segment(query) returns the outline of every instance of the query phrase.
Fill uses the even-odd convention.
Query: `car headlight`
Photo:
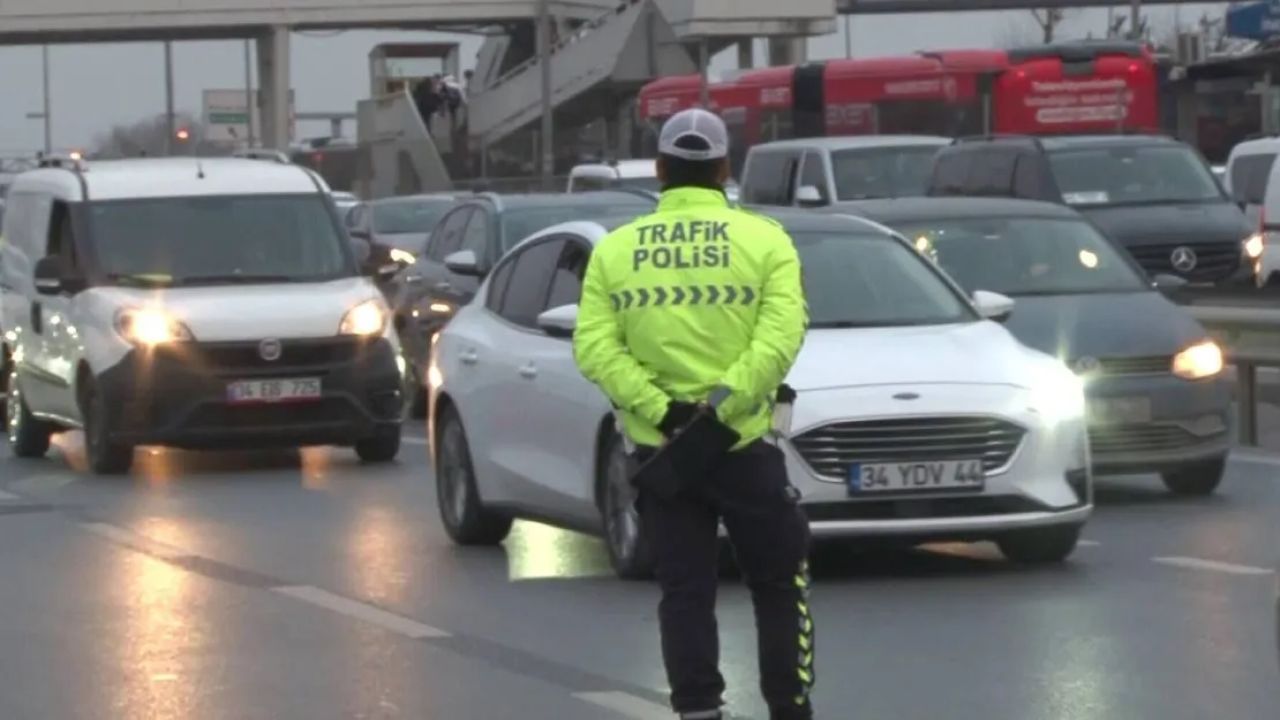
[[[339,328],[339,335],[351,335],[367,337],[381,335],[386,327],[389,314],[384,304],[379,299],[370,299],[351,308],[343,318]]]
[[[1084,417],[1086,406],[1083,379],[1064,368],[1060,373],[1047,374],[1030,389],[1030,404],[1033,411],[1040,415],[1050,424],[1055,425],[1063,421]]]
[[[416,263],[416,256],[412,253],[399,248],[393,248],[389,250],[389,258],[394,262],[401,263],[405,265],[412,265]]]
[[[1265,248],[1265,241],[1264,236],[1260,233],[1256,233],[1243,240],[1243,250],[1246,256],[1250,259],[1257,259],[1261,257]]]
[[[1210,340],[1206,340],[1188,347],[1174,356],[1173,365],[1173,372],[1176,376],[1190,380],[1204,379],[1218,375],[1224,369],[1224,362],[1223,353],[1217,343]]]
[[[186,326],[163,309],[155,308],[126,308],[117,313],[115,323],[117,331],[123,338],[133,343],[146,346],[153,346],[173,342],[188,341],[192,339],[192,334]]]

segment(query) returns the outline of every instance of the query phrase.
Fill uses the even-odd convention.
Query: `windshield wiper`
[[[124,286],[148,288],[167,287],[174,284],[174,280],[171,276],[163,274],[155,274],[107,273],[106,278],[109,282]]]
[[[258,275],[236,274],[226,274],[222,275],[192,276],[178,279],[175,283],[180,285],[225,284],[254,284],[300,282],[305,279],[284,275]]]

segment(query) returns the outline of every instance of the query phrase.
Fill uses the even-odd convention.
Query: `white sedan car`
[[[1007,557],[1022,562],[1057,562],[1071,554],[1093,505],[1082,383],[1059,361],[1019,344],[998,322],[1012,311],[1012,300],[986,291],[969,298],[899,236],[883,226],[846,216],[779,212],[801,255],[812,326],[787,382],[798,392],[790,431],[774,439],[786,453],[791,481],[800,490],[815,537],[886,537],[910,542],[994,540]],[[429,368],[431,445],[442,521],[454,541],[464,544],[501,543],[515,518],[535,519],[604,536],[616,570],[624,577],[645,576],[649,563],[628,477],[626,449],[605,396],[578,373],[570,346],[584,269],[593,246],[617,223],[571,223],[546,230],[520,243],[491,273],[472,302],[438,336]],[[464,250],[446,260],[458,272],[473,272],[474,259]]]

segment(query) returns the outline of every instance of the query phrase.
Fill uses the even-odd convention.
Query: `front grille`
[[[1007,421],[983,417],[952,417],[903,418],[837,423],[816,428],[794,438],[793,443],[799,453],[815,472],[824,476],[844,478],[852,463],[881,463],[943,460],[982,459],[985,470],[992,471],[1007,465],[1025,433],[1023,428]]]
[[[1088,428],[1091,450],[1095,455],[1131,452],[1145,452],[1171,450],[1197,443],[1197,438],[1177,425],[1118,425],[1116,426],[1096,426]]]
[[[162,347],[156,351],[164,355],[163,360],[217,372],[229,370],[260,370],[321,368],[353,362],[357,355],[360,347],[358,339],[334,337],[325,339],[289,340],[281,341],[281,356],[273,361],[264,360],[260,355],[258,342],[193,343]]]
[[[1161,356],[1115,357],[1098,359],[1098,368],[1093,374],[1104,376],[1123,376],[1165,374],[1171,371],[1173,358],[1170,354]]]
[[[1160,273],[1177,275],[1194,282],[1204,282],[1220,280],[1230,277],[1239,267],[1243,247],[1235,240],[1227,242],[1209,243],[1176,243],[1128,247],[1129,252],[1144,270],[1153,275]],[[1173,267],[1172,255],[1175,250],[1182,247],[1190,248],[1196,254],[1196,265],[1190,272],[1183,272]]]
[[[808,503],[802,506],[809,522],[835,521],[870,521],[993,516],[1046,511],[1051,509],[1021,496],[975,496],[926,499],[884,500],[864,500],[845,502]]]
[[[313,402],[246,405],[209,404],[200,406],[189,418],[185,425],[192,429],[241,429],[257,427],[273,427],[303,424],[310,426],[329,423],[341,423],[349,417],[349,405],[341,399],[331,398]]]

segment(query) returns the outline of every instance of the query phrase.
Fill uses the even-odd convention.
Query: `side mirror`
[[[34,270],[34,285],[37,292],[43,295],[56,295],[63,291],[64,287],[61,259],[50,256],[40,259],[36,264]]]
[[[1162,291],[1176,291],[1185,287],[1189,284],[1187,280],[1181,277],[1169,274],[1161,273],[1155,275],[1152,279],[1152,284],[1155,289]]]
[[[481,271],[479,266],[479,262],[474,252],[470,250],[459,250],[445,257],[444,262],[445,266],[452,272],[459,275],[477,277],[481,276]]]
[[[821,193],[817,187],[811,185],[807,185],[799,188],[796,193],[796,201],[799,206],[804,207],[818,207],[826,204],[822,197]]]
[[[365,267],[369,262],[372,251],[371,243],[365,238],[358,237],[353,234],[350,243],[353,253],[360,267]]]
[[[569,304],[550,309],[540,314],[536,320],[539,327],[549,336],[560,338],[571,338],[575,329],[579,306],[575,304]]]
[[[978,311],[984,318],[999,322],[1006,320],[1013,312],[1015,303],[1013,299],[1001,294],[983,290],[978,290],[973,293],[973,302]]]

